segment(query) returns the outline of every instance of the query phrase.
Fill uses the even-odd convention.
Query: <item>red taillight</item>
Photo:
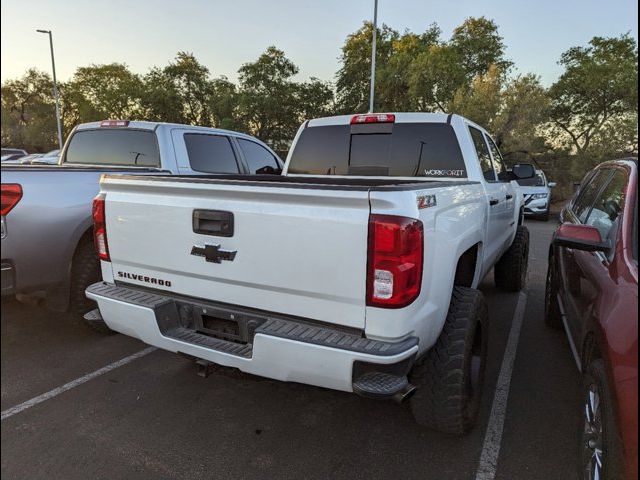
[[[17,184],[1,184],[0,201],[1,205],[1,209],[0,214],[3,216],[7,215],[18,203],[22,197],[23,193],[21,185]]]
[[[105,120],[100,123],[101,128],[102,127],[127,127],[129,123],[129,121],[125,120]]]
[[[380,123],[395,123],[395,114],[362,114],[360,115],[356,115],[351,118],[351,124],[357,124]]]
[[[399,308],[409,305],[418,297],[421,287],[423,263],[423,253],[424,235],[422,222],[416,219],[389,215],[374,215],[370,215],[369,224],[367,286],[367,306],[390,308]]]
[[[94,228],[93,226],[94,238],[94,244],[96,252],[101,260],[110,261],[110,258],[108,248],[106,227],[105,214],[105,194],[98,194],[93,201],[92,213]]]

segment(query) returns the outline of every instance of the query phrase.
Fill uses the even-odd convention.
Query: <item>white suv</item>
[[[537,217],[547,222],[549,218],[551,199],[551,189],[556,186],[556,182],[548,182],[543,170],[536,169],[536,174],[533,178],[523,179],[519,179],[518,182],[524,195],[524,212],[525,216]]]

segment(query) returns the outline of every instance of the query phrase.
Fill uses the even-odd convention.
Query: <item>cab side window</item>
[[[241,148],[249,167],[250,173],[255,174],[256,171],[264,167],[269,166],[275,169],[279,168],[278,162],[275,158],[269,151],[259,144],[249,140],[238,138],[238,142]]]
[[[624,197],[627,180],[627,175],[622,171],[616,170],[601,194],[597,196],[593,205],[590,209],[583,223],[596,227],[599,231],[602,238],[605,239],[614,233],[614,225],[617,225],[617,220],[620,216],[624,208]]]
[[[184,137],[185,144],[187,151],[191,169],[198,172],[211,173],[238,174],[239,170],[235,155],[230,140],[227,136],[196,133],[186,133]]]
[[[472,139],[485,180],[490,181],[495,181],[497,180],[493,164],[491,160],[489,149],[485,140],[484,135],[481,131],[473,127],[469,126],[469,129]]]
[[[612,171],[604,169],[601,169],[589,178],[583,188],[580,189],[578,196],[572,206],[572,211],[581,223],[585,223],[586,220],[595,201],[597,196],[610,177]]]
[[[494,167],[498,180],[503,181],[503,177],[507,170],[502,156],[497,146],[491,137],[487,135],[487,139],[493,158],[493,163]],[[504,181],[509,181],[511,180],[504,179]]]

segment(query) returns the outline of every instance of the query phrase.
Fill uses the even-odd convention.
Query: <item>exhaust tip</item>
[[[396,393],[392,397],[394,401],[400,404],[412,397],[417,390],[415,386],[411,384],[407,384],[406,387]]]

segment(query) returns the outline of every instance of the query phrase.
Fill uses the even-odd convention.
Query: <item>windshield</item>
[[[310,127],[303,130],[293,150],[287,173],[297,174],[421,177],[466,178],[467,174],[463,158],[454,130],[450,125],[442,123],[401,123],[397,124],[337,125]]]
[[[517,182],[520,186],[535,186],[540,187],[545,186],[545,179],[543,175],[539,173],[534,176],[535,177],[524,179],[518,179]]]
[[[154,131],[146,130],[102,128],[91,130],[79,130],[72,136],[65,155],[64,163],[74,164],[105,165],[122,165],[152,167],[160,167],[160,161],[158,147]]]

